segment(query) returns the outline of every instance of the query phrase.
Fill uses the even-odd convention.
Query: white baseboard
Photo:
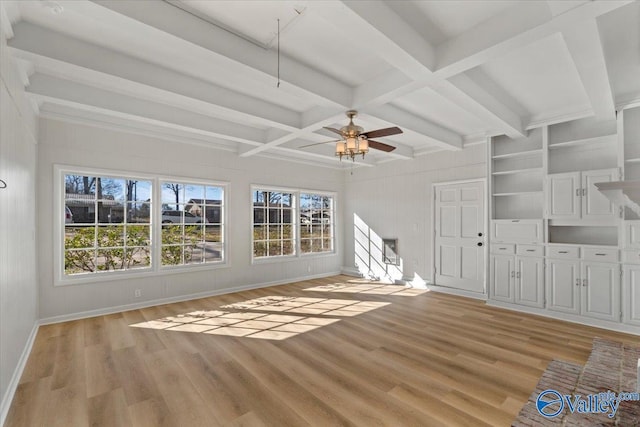
[[[427,284],[427,289],[437,292],[450,294],[460,296],[476,299],[487,301],[487,295],[484,293],[479,293],[453,288],[431,284]]]
[[[32,349],[39,327],[39,322],[36,321],[31,331],[13,374],[0,404],[0,426],[4,425],[7,416],[16,391],[21,377]]]
[[[163,298],[136,303],[98,309],[56,316],[40,319],[39,325],[51,324],[111,314],[171,303],[181,302],[214,296],[261,288],[286,284],[301,281],[322,278],[341,274],[341,272],[330,272],[321,274],[290,278],[274,281],[257,283],[243,286],[209,291],[192,294]]]
[[[358,270],[358,269],[354,267],[342,266],[341,269],[341,274],[356,277],[362,277],[362,275]]]

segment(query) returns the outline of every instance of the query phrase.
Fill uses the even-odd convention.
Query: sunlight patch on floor
[[[365,283],[336,283],[334,284],[324,285],[303,289],[306,291],[343,293],[358,293],[372,295],[414,296],[420,295],[429,291],[426,289],[418,289],[395,285],[389,285]]]

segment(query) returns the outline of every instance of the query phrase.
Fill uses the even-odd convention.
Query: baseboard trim
[[[612,322],[604,320],[591,319],[580,316],[557,312],[551,312],[545,309],[516,305],[499,301],[489,300],[487,302],[488,306],[496,307],[518,312],[536,315],[547,318],[555,319],[608,330],[636,335],[640,335],[640,327],[628,325],[622,323]]]
[[[341,274],[356,277],[362,277],[362,274],[354,267],[342,266],[341,269]]]
[[[39,327],[39,322],[36,320],[27,340],[26,344],[15,368],[7,389],[0,404],[0,426],[4,425],[7,416],[21,377],[32,349]]]
[[[427,284],[426,288],[432,291],[454,295],[475,299],[486,301],[487,299],[487,295],[483,293],[479,293],[468,291],[442,286],[431,284]]]
[[[187,301],[214,296],[279,285],[295,282],[315,279],[333,276],[341,274],[341,272],[330,272],[321,274],[290,278],[274,281],[257,283],[243,286],[209,291],[152,300],[136,303],[98,309],[56,316],[40,319],[39,325],[45,325],[100,316],[149,307],[160,305]]]

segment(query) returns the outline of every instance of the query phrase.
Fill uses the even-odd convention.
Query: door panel
[[[517,272],[515,286],[515,302],[524,305],[543,308],[544,304],[544,262],[543,258],[527,257],[518,257],[516,262]]]
[[[604,170],[598,170],[582,172],[582,187],[584,191],[582,194],[582,217],[591,219],[600,218],[612,219],[616,218],[616,212],[615,205],[605,196],[600,192],[594,184],[602,182],[610,182],[618,180],[619,173],[617,169],[606,169]]]
[[[624,276],[625,280],[623,301],[625,301],[624,319],[625,323],[640,326],[640,265],[625,265]]]
[[[570,172],[572,173],[552,174],[548,175],[547,185],[548,193],[548,217],[552,219],[567,219],[571,218],[575,219],[580,218],[580,195],[578,194],[580,183],[580,172]]]
[[[619,299],[618,294],[620,285],[619,278],[619,265],[615,264],[591,262],[583,262],[582,267],[582,314],[590,317],[607,320],[619,321]]]
[[[547,308],[551,310],[575,314],[579,313],[579,298],[580,292],[579,265],[578,261],[568,261],[564,260],[548,259],[547,264],[546,290],[547,298]]]
[[[515,274],[514,267],[514,257],[505,255],[491,255],[490,260],[490,273],[491,293],[490,298],[507,302],[514,302],[513,287],[513,282]]]
[[[485,254],[484,186],[482,182],[463,183],[435,186],[436,197],[435,216],[435,263],[436,269],[435,284],[475,292],[485,292],[484,282]]]

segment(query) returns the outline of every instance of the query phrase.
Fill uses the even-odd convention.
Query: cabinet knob
[[[482,242],[478,242],[477,245],[478,246],[480,247],[484,245],[483,244]]]
[[[482,237],[483,235],[482,231],[481,233],[480,231],[478,234],[478,237]]]

